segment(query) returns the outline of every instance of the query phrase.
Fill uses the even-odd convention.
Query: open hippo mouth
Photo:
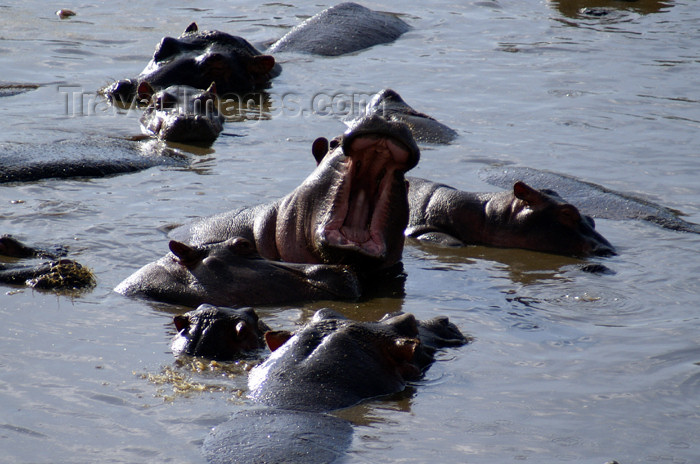
[[[328,216],[319,226],[318,232],[325,249],[334,248],[344,256],[334,258],[334,262],[348,262],[347,251],[354,251],[368,258],[386,259],[391,240],[401,241],[408,216],[407,193],[403,173],[417,164],[418,150],[411,136],[405,137],[402,130],[405,126],[396,127],[382,119],[382,124],[389,124],[392,129],[388,134],[386,130],[374,132],[351,129],[342,140],[342,148],[344,155],[335,166],[337,177],[329,192],[332,203]]]

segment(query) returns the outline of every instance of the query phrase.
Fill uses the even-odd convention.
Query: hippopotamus
[[[183,355],[202,357],[219,361],[230,361],[265,348],[264,333],[271,330],[258,316],[252,308],[236,309],[202,304],[195,310],[174,317],[173,321],[178,333],[173,339],[171,346],[172,351],[178,356]]]
[[[594,183],[583,181],[572,176],[526,167],[508,167],[499,168],[482,169],[479,173],[480,178],[489,183],[498,187],[507,188],[517,180],[521,180],[536,188],[556,190],[570,201],[575,202],[577,206],[583,213],[596,218],[619,220],[631,219],[644,220],[658,225],[664,228],[672,230],[695,233],[700,233],[700,225],[681,219],[683,213],[625,193],[615,191]]]
[[[337,56],[365,49],[378,44],[390,43],[409,30],[410,26],[394,14],[374,11],[355,3],[345,2],[322,11],[298,25],[269,47],[268,53],[291,52],[300,52],[326,56]]]
[[[196,23],[191,23],[179,38],[166,37],[157,45],[152,59],[136,78],[119,80],[101,91],[114,103],[129,107],[136,97],[141,101],[145,83],[158,90],[174,85],[186,85],[200,89],[206,89],[213,81],[220,96],[257,91],[268,87],[270,80],[280,74],[281,68],[272,56],[260,52],[243,38],[218,31],[200,31]]]
[[[127,278],[116,287],[114,291],[128,296],[141,297],[164,302],[194,307],[206,303],[214,305],[237,307],[244,306],[288,303],[309,300],[319,300],[354,299],[360,296],[360,286],[357,275],[346,266],[336,265],[285,263],[261,258],[250,241],[242,237],[233,237],[222,242],[195,247],[176,241],[170,241],[169,246],[171,252],[162,258],[146,265]]]
[[[614,247],[596,231],[593,219],[580,213],[576,207],[566,202],[553,190],[536,190],[520,180],[514,183],[511,190],[497,193],[472,193],[459,190],[449,186],[417,178],[409,178],[410,219],[406,232],[407,236],[444,245],[459,246],[473,244],[526,249],[551,253],[584,257],[594,255],[614,255]]]
[[[149,83],[145,82],[140,87],[141,95],[150,95],[150,101],[140,119],[142,130],[145,134],[167,141],[193,144],[210,145],[214,142],[223,129],[224,118],[219,112],[216,88],[216,84],[212,83],[206,90],[198,89],[185,85],[171,86],[156,92]]]
[[[431,116],[417,111],[405,102],[398,93],[390,89],[384,89],[374,95],[365,108],[365,114],[378,114],[390,120],[396,121],[400,121],[408,125],[416,141],[434,144],[447,144],[454,140],[458,135],[456,131],[449,127],[439,122]]]
[[[309,322],[293,334],[284,331],[266,332],[265,339],[273,354],[265,361],[251,370],[249,377],[249,395],[254,401],[270,407],[239,411],[227,422],[215,427],[203,443],[203,453],[209,463],[263,463],[276,462],[313,464],[330,463],[341,457],[352,441],[353,426],[347,421],[326,413],[333,410],[348,407],[366,399],[403,391],[408,381],[418,379],[434,360],[434,351],[443,347],[464,345],[471,340],[444,316],[424,322],[417,321],[413,315],[398,313],[388,315],[378,322],[360,322],[349,320],[330,310],[324,309],[317,312]]]
[[[170,234],[171,238],[197,245],[219,242],[237,236],[248,239],[263,258],[294,263],[350,264],[359,269],[369,271],[391,267],[400,261],[404,242],[404,230],[408,222],[408,204],[404,173],[418,164],[420,152],[406,124],[386,120],[376,114],[359,120],[342,135],[329,143],[324,137],[315,140],[311,149],[314,154],[323,154],[316,168],[299,187],[281,199],[271,203],[224,213],[176,228]]]
[[[14,259],[9,262],[0,262],[0,281],[5,284],[27,286],[40,289],[83,289],[95,286],[95,279],[91,271],[73,260],[62,258],[67,254],[67,250],[62,246],[38,248],[28,246],[9,235],[0,236],[0,255]],[[49,261],[26,263],[17,263],[15,259],[27,259],[30,258],[49,259]]]
[[[308,411],[327,411],[348,407],[358,403],[364,399],[396,393],[404,389],[407,381],[417,380],[434,360],[433,352],[444,345],[442,339],[451,346],[465,345],[469,340],[445,317],[424,325],[427,333],[439,326],[440,336],[424,339],[436,345],[421,342],[420,324],[412,314],[392,314],[377,322],[360,322],[347,319],[329,310],[319,310],[311,321],[294,334],[282,331],[265,333],[265,340],[272,354],[265,362],[251,370],[249,378],[249,396],[256,402],[279,408]]]
[[[189,157],[157,140],[136,141],[114,138],[87,137],[81,140],[67,140],[51,143],[29,144],[16,144],[12,143],[0,144],[0,183],[33,181],[50,178],[99,177],[134,172],[157,166],[188,166]]]

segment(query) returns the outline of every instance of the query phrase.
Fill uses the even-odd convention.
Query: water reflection
[[[543,281],[556,279],[562,281],[567,280],[566,274],[571,271],[585,266],[587,262],[576,258],[518,249],[509,249],[480,246],[469,246],[456,248],[439,246],[428,244],[412,239],[406,240],[424,254],[420,257],[430,263],[429,270],[453,270],[461,267],[466,264],[475,264],[479,261],[485,260],[497,263],[498,270],[505,270],[512,282],[527,285],[531,285]]]
[[[673,2],[669,0],[551,0],[548,2],[563,15],[570,18],[575,19],[607,16],[610,12],[629,11],[640,14],[645,14],[658,13],[673,6]]]
[[[409,385],[402,391],[385,397],[381,399],[366,401],[351,407],[332,412],[334,416],[342,418],[357,426],[370,426],[374,424],[383,424],[390,423],[392,420],[382,413],[383,411],[410,412],[414,398],[417,392],[416,388]]]

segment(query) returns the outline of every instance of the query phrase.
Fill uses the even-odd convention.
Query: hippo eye
[[[237,237],[228,244],[228,249],[233,253],[242,256],[251,255],[255,250],[254,245],[248,240],[242,237]]]

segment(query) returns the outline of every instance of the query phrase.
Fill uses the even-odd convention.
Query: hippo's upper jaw
[[[359,121],[356,126],[348,130],[340,140],[334,140],[331,144],[332,151],[326,155],[317,169],[319,175],[325,177],[325,194],[315,220],[312,241],[323,262],[331,263],[365,264],[369,261],[380,267],[393,264],[400,259],[403,246],[403,232],[408,220],[408,205],[404,173],[416,165],[419,157],[419,151],[406,125],[390,122],[376,116]]]

